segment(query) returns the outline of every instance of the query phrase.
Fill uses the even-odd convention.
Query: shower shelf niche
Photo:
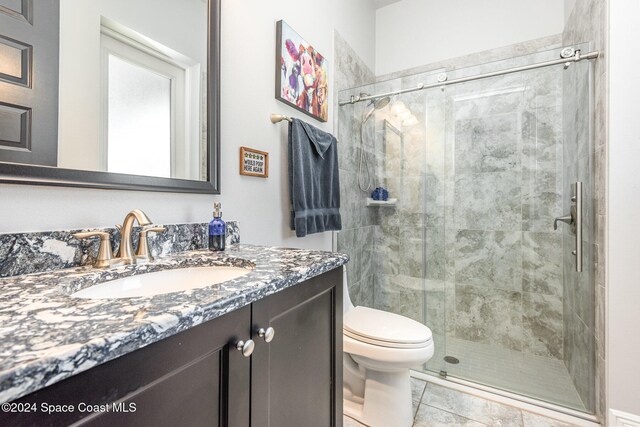
[[[389,199],[385,201],[379,200],[375,200],[371,198],[367,198],[366,201],[366,206],[396,206],[397,204],[397,199],[395,198],[389,198]]]

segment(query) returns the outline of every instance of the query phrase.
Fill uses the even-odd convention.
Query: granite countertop
[[[345,264],[349,260],[347,255],[328,252],[234,244],[221,253],[199,250],[179,253],[158,259],[151,264],[126,266],[107,270],[81,267],[4,278],[0,281],[0,402],[10,401],[108,361],[249,304],[269,295]],[[71,297],[71,293],[100,282],[138,274],[169,269],[209,265],[230,265],[253,269],[249,274],[211,287],[161,295],[115,299],[82,299]]]

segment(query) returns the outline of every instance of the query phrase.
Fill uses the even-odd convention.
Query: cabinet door
[[[316,426],[340,426],[342,422],[342,276],[341,269],[336,269],[322,275],[258,301],[252,305],[252,335],[256,344],[251,363],[251,427]],[[272,341],[268,343],[260,337],[258,331],[270,327],[274,328],[275,334]]]
[[[46,415],[41,412],[11,416],[0,414],[0,426],[42,425],[59,426],[73,424],[85,426],[227,426],[249,426],[250,396],[250,359],[244,357],[235,347],[236,341],[245,340],[249,337],[251,310],[248,306],[123,356],[24,397],[15,402],[35,402],[38,408],[43,404],[74,405],[74,412]],[[81,404],[108,405],[109,412],[80,412]]]

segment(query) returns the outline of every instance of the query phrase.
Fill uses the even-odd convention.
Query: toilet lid
[[[343,328],[345,335],[357,340],[389,347],[412,348],[425,346],[432,338],[432,334],[429,328],[416,321],[400,315],[370,308],[358,306],[353,308],[344,315]]]

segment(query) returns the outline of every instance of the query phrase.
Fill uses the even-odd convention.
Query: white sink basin
[[[107,299],[148,296],[197,289],[217,284],[243,276],[251,272],[250,269],[226,266],[210,266],[208,267],[196,267],[161,271],[137,275],[101,283],[81,290],[70,295],[77,298],[96,299]]]

